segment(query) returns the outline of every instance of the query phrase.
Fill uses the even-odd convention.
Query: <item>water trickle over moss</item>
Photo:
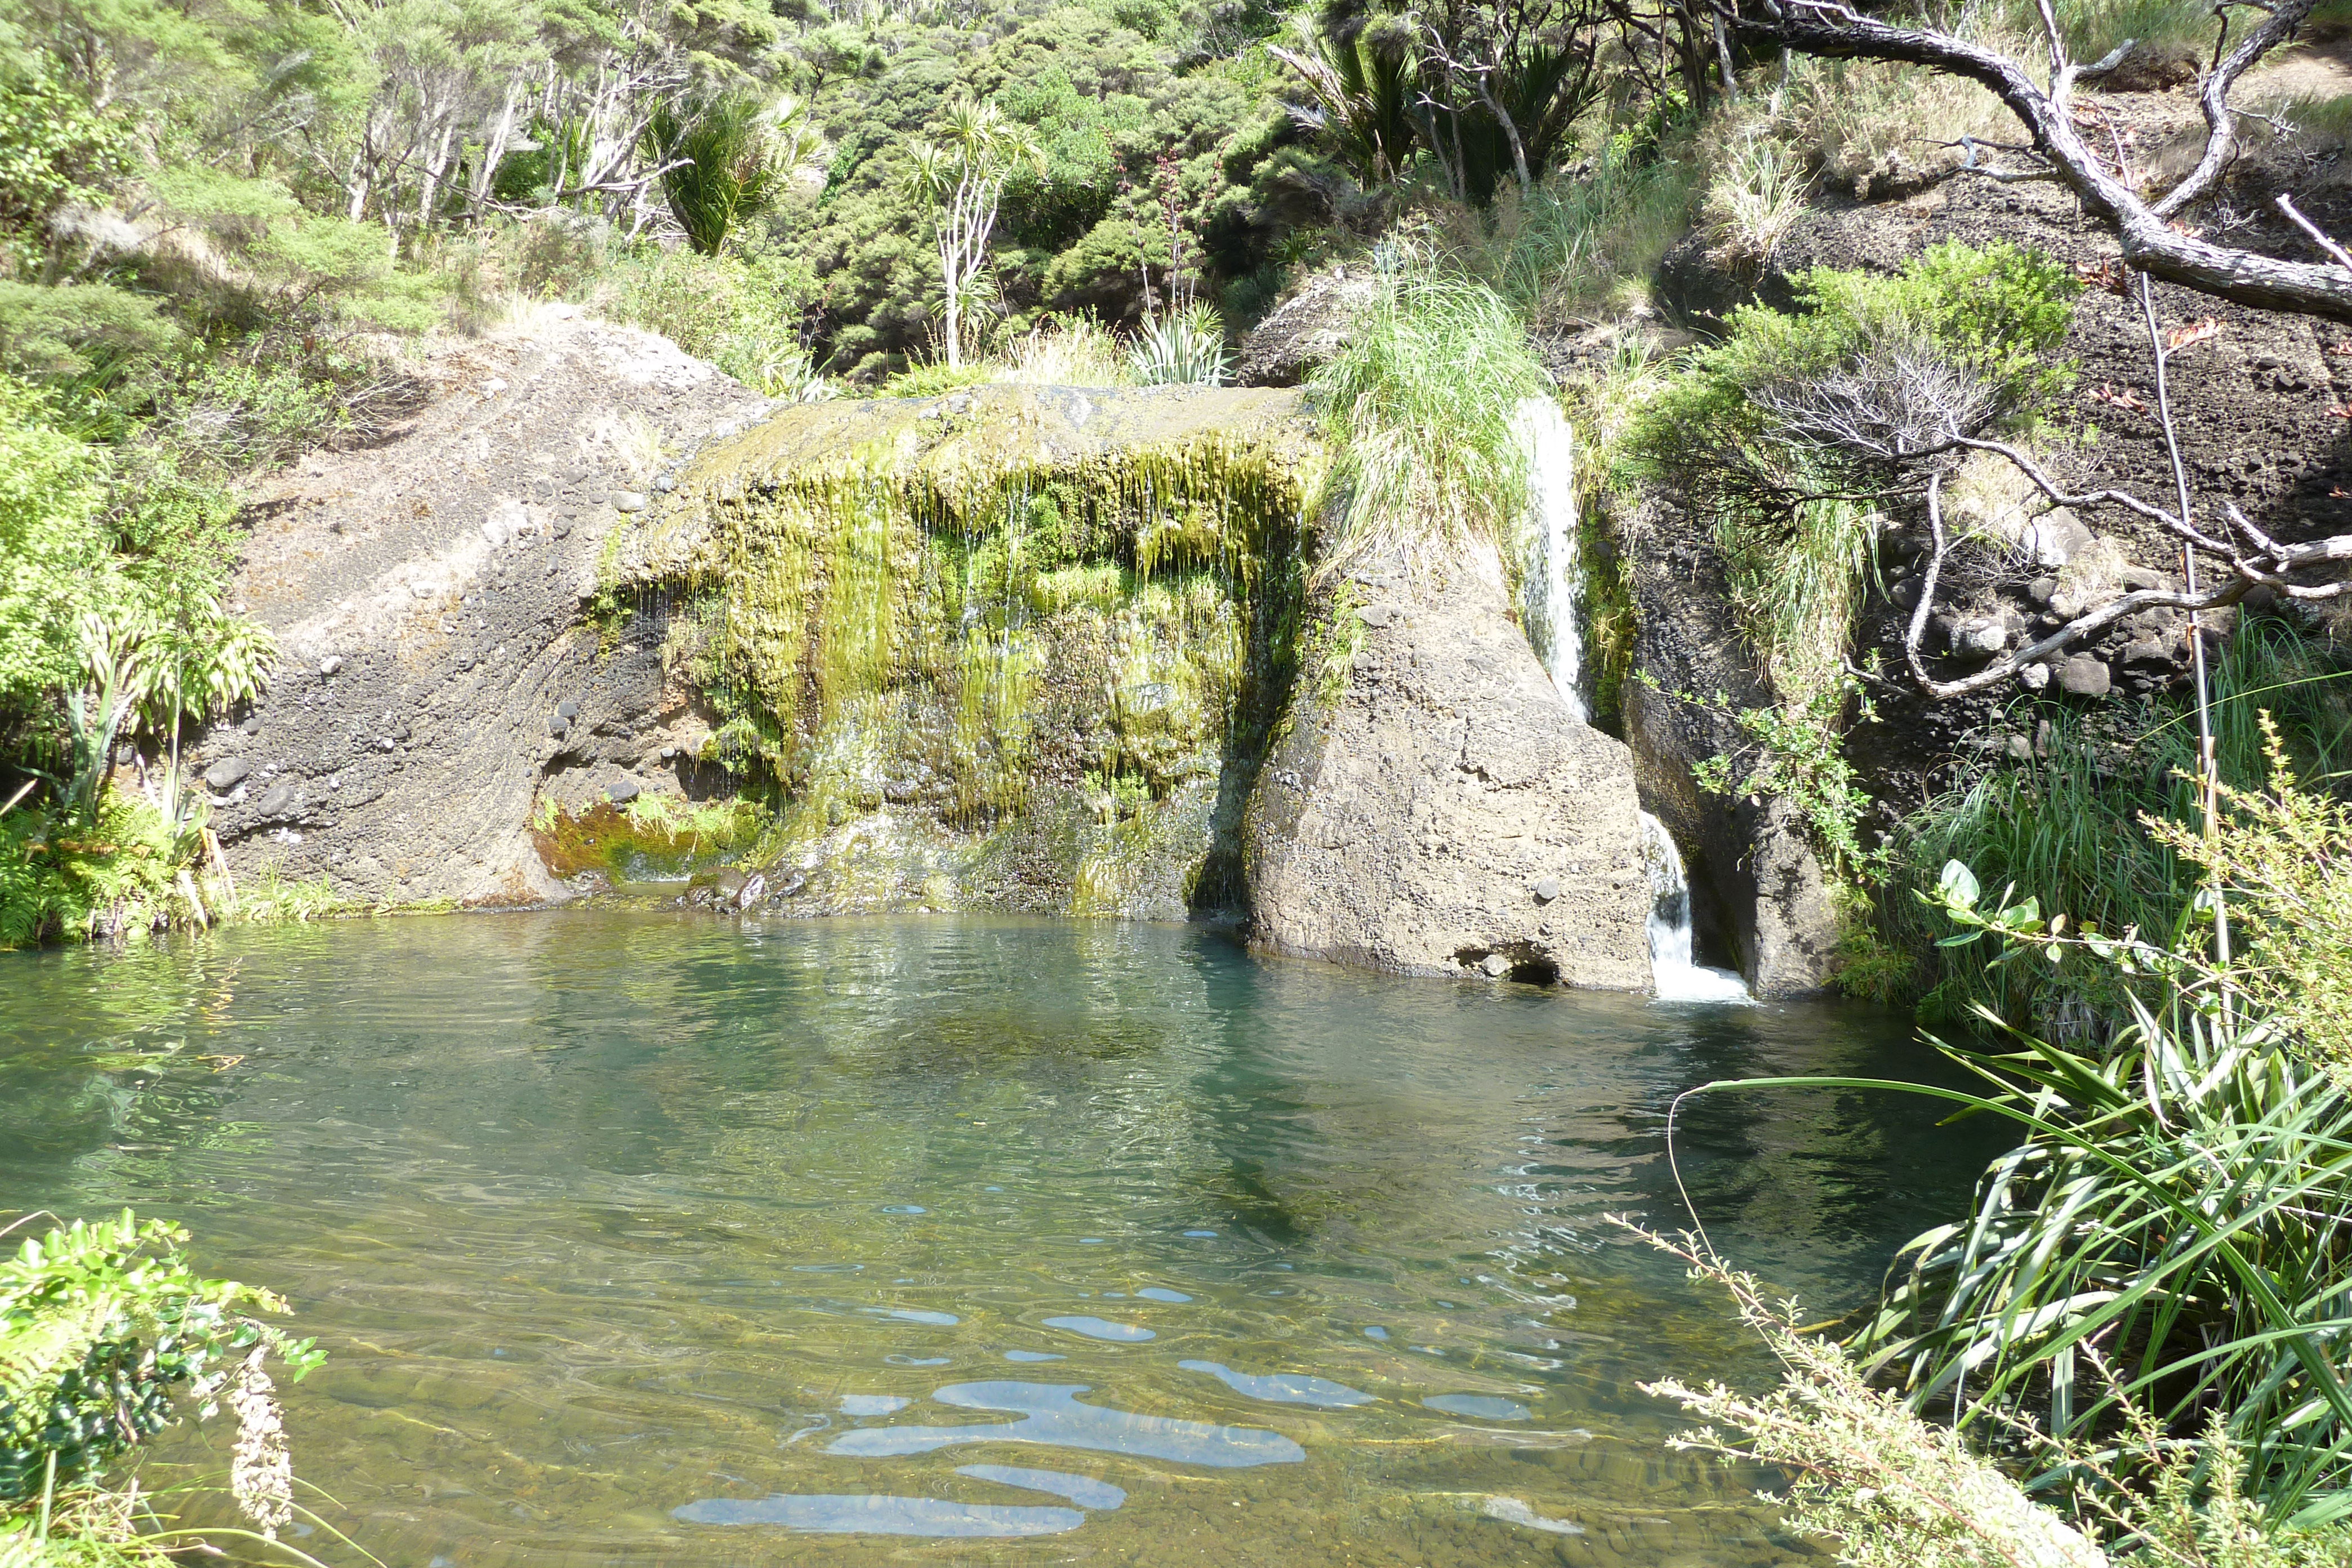
[[[811,891],[845,908],[964,902],[1103,912],[1171,912],[1224,901],[1239,780],[1254,770],[1292,679],[1306,512],[1321,476],[1321,454],[1289,393],[1109,395],[987,387],[941,399],[796,408],[698,458],[669,504],[624,553],[623,580],[690,587],[700,610],[675,623],[674,648],[720,715],[713,756],[779,798],[775,855],[806,869]],[[837,863],[850,839],[866,863],[854,874]]]

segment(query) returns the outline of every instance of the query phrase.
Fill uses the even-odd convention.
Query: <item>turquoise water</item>
[[[129,1204],[185,1223],[204,1267],[280,1289],[331,1357],[287,1402],[299,1470],[337,1500],[322,1511],[394,1568],[502,1564],[990,1563],[1440,1565],[1612,1563],[1721,1568],[1798,1560],[1746,1474],[1662,1447],[1680,1422],[1634,1385],[1664,1374],[1762,1382],[1769,1369],[1711,1294],[1602,1217],[1621,1210],[1682,1224],[1661,1132],[1674,1094],[1708,1078],[1808,1071],[1927,1072],[1922,1051],[1885,1016],[1825,1007],[1673,1009],[1630,998],[1380,977],[1248,956],[1209,932],[1141,925],[967,919],[799,921],[567,911],[240,931],[149,949],[0,957],[0,1201],[83,1215]],[[1684,1174],[1718,1246],[1826,1315],[1862,1298],[1897,1243],[1948,1213],[1985,1152],[1921,1103],[1782,1092],[1686,1107],[1677,1137]]]

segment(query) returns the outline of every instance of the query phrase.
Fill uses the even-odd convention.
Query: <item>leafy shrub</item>
[[[2300,788],[2275,723],[2263,715],[2271,782],[2264,791],[2219,785],[2223,812],[2218,832],[2210,837],[2174,820],[2149,823],[2154,838],[2202,873],[2200,879],[2221,893],[2229,917],[2231,952],[2227,984],[2242,1005],[2265,1020],[2283,1047],[2329,1069],[2352,1090],[2352,805]]]
[[[159,300],[102,284],[54,287],[0,279],[0,372],[21,376],[89,375],[128,356],[159,356],[173,348],[181,335],[174,324],[159,314]]]
[[[349,416],[338,407],[331,390],[289,363],[254,364],[223,357],[205,362],[158,400],[153,427],[173,446],[205,455],[230,471],[240,472],[274,464],[321,444],[349,426]]]
[[[2280,1519],[2332,1518],[2352,1479],[2352,1371],[2342,1352],[2352,1321],[2342,1257],[2352,1226],[2352,1099],[2305,1056],[2297,1020],[2333,1028],[2345,1015],[2352,910],[2299,902],[2296,887],[2249,876],[2234,888],[2257,931],[2316,919],[2305,937],[2336,957],[2324,1000],[2299,1016],[2273,1011],[2278,971],[2221,961],[2200,929],[2158,941],[2075,927],[2009,892],[1989,897],[1957,861],[1941,877],[1938,901],[1967,940],[1991,936],[1997,963],[2037,964],[2070,952],[2116,969],[2120,999],[2105,1048],[2074,1049],[2003,1027],[2014,1048],[1997,1057],[1958,1052],[1988,1083],[1981,1095],[1927,1090],[2015,1121],[2026,1141],[1987,1170],[1969,1219],[1917,1237],[1899,1256],[1884,1307],[1855,1340],[1872,1366],[1901,1371],[1916,1402],[1952,1405],[1962,1422],[2035,1422],[2060,1442],[2105,1441],[2137,1464],[2158,1465],[2168,1447],[2195,1443],[2210,1418],[2247,1462],[2253,1490]],[[2259,798],[2245,794],[2221,854],[2240,867],[2269,866],[2316,849],[2335,865],[2352,848],[2352,819],[2303,796],[2283,770]]]
[[[99,185],[129,169],[136,150],[131,128],[118,116],[104,114],[57,76],[39,53],[12,49],[0,58],[0,233],[12,239],[37,235],[47,219],[68,202],[87,199]]]
[[[2059,262],[2003,241],[1979,249],[1954,239],[1928,248],[1891,277],[1816,268],[1791,279],[1798,308],[1790,313],[1755,304],[1733,310],[1724,340],[1700,352],[1650,407],[1639,442],[1649,458],[1713,510],[1767,521],[1817,496],[1849,493],[1860,479],[1885,479],[1880,458],[1811,436],[1791,414],[1842,373],[1866,373],[1900,356],[1953,377],[1954,395],[1970,395],[1978,425],[2032,421],[2071,384],[2071,366],[2044,358],[2064,341],[2079,284]],[[1942,410],[1863,409],[1864,416],[1900,425]],[[1898,384],[1884,395],[1897,401],[1918,389]]]
[[[47,710],[51,694],[79,680],[77,633],[81,616],[121,594],[122,586],[101,522],[107,469],[97,450],[47,424],[39,396],[20,384],[0,379],[0,720],[22,724]]]
[[[237,1361],[257,1349],[278,1356],[298,1378],[322,1359],[309,1341],[296,1341],[250,1313],[285,1313],[286,1302],[265,1289],[198,1277],[178,1247],[188,1233],[157,1220],[138,1221],[128,1209],[117,1219],[62,1226],[26,1241],[0,1268],[0,1502],[22,1502],[49,1487],[86,1481],[135,1444],[163,1428],[182,1399],[209,1410],[235,1376]]]
[[[310,1340],[297,1341],[255,1314],[286,1312],[286,1302],[265,1289],[197,1275],[180,1248],[186,1232],[125,1211],[115,1219],[56,1226],[0,1264],[0,1560],[16,1568],[117,1568],[169,1563],[173,1550],[193,1544],[186,1531],[163,1529],[152,1495],[106,1485],[105,1468],[191,1407],[205,1421],[226,1403],[239,1428],[227,1490],[254,1529],[207,1531],[268,1542],[296,1520],[291,1466],[268,1359],[298,1380],[324,1358]],[[295,1548],[284,1548],[300,1563],[316,1563]]]
[[[614,272],[615,295],[609,310],[617,319],[667,336],[686,352],[710,360],[725,372],[771,395],[802,401],[830,395],[831,388],[816,372],[799,335],[802,304],[807,290],[806,276],[777,252],[758,248],[708,258],[685,249],[667,251],[648,247]]]

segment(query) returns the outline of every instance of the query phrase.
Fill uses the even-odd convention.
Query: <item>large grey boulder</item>
[[[241,767],[242,795],[218,806],[213,820],[236,877],[328,878],[344,898],[379,902],[530,903],[566,896],[543,867],[530,833],[535,809],[559,788],[602,799],[613,788],[679,789],[659,761],[703,728],[693,698],[666,673],[656,633],[634,623],[609,638],[582,618],[597,589],[605,541],[624,515],[613,503],[656,458],[723,424],[764,413],[767,401],[660,338],[551,305],[523,313],[485,338],[442,344],[419,367],[426,397],[407,426],[364,448],[317,453],[268,481],[255,496],[234,595],[276,635],[284,662],[244,724],[214,730],[195,753],[210,779]]]
[[[1512,976],[1601,988],[1644,990],[1651,981],[1645,923],[1650,902],[1629,750],[1570,716],[1510,614],[1499,564],[1490,553],[1433,580],[1359,579],[1340,597],[1342,624],[1323,654],[1337,668],[1307,662],[1287,734],[1271,752],[1245,817],[1244,858],[1252,941],[1264,949],[1412,974]]]

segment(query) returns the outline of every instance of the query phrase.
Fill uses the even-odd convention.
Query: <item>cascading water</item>
[[[1552,400],[1536,397],[1520,405],[1516,421],[1529,453],[1530,557],[1522,583],[1521,606],[1529,638],[1570,711],[1580,721],[1590,721],[1590,708],[1583,692],[1582,574],[1577,535],[1578,515],[1574,482],[1574,433]]]
[[[1520,405],[1516,421],[1528,449],[1530,501],[1528,558],[1522,580],[1521,608],[1529,638],[1566,707],[1580,721],[1590,722],[1590,709],[1583,689],[1583,580],[1579,543],[1572,429],[1549,398],[1536,398]],[[1642,812],[1643,856],[1654,900],[1646,924],[1655,994],[1661,1002],[1747,1002],[1750,998],[1739,975],[1696,963],[1690,891],[1679,851],[1660,819]]]
[[[1751,998],[1740,976],[1732,972],[1696,963],[1690,891],[1683,862],[1673,837],[1657,817],[1645,811],[1640,813],[1643,857],[1654,901],[1646,922],[1656,999],[1662,1002],[1749,1002]]]

